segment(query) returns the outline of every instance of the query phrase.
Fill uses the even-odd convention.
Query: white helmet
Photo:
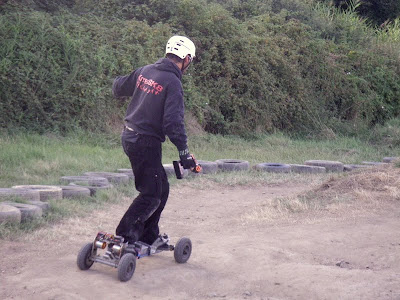
[[[189,54],[192,60],[195,56],[195,46],[193,42],[189,39],[187,37],[181,36],[172,36],[168,41],[166,46],[166,50],[165,54],[171,53],[177,56],[182,59],[184,59]]]

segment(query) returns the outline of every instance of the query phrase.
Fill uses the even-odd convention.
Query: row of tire
[[[360,164],[345,164],[339,161],[317,160],[309,160],[302,164],[267,163],[260,163],[253,166],[254,170],[276,173],[315,173],[336,172],[351,171],[355,169],[363,168],[380,165],[383,166],[388,165],[400,159],[399,157],[384,157],[382,162],[378,162],[364,161]],[[245,171],[250,169],[250,165],[248,161],[232,159],[222,159],[214,162],[200,161],[199,162],[203,168],[203,173],[215,173],[220,170],[225,171],[238,171],[240,170]]]
[[[9,188],[0,188],[0,223],[15,223],[28,222],[41,217],[45,215],[50,208],[49,200],[56,201],[66,198],[68,199],[94,196],[99,191],[113,188],[115,184],[124,184],[128,183],[130,179],[133,179],[133,174],[131,169],[120,169],[119,173],[107,172],[87,172],[80,176],[64,176],[60,178],[61,185],[20,185]]]
[[[131,169],[118,169],[117,172],[87,172],[80,176],[64,176],[60,178],[62,185],[26,185],[14,186],[11,188],[0,188],[0,223],[15,223],[26,222],[41,217],[46,214],[50,207],[49,200],[56,201],[65,198],[74,198],[94,196],[97,191],[110,189],[119,184],[126,184],[135,178]],[[382,162],[363,162],[359,165],[346,165],[337,161],[315,160],[310,160],[302,164],[262,163],[253,166],[254,170],[276,173],[317,173],[350,171],[359,168],[363,168],[378,165],[387,165],[399,159],[396,157],[385,157]],[[251,168],[249,162],[244,160],[230,159],[222,159],[214,162],[201,160],[197,161],[201,164],[203,170],[202,174],[212,174],[221,171],[247,171]],[[168,176],[175,176],[175,172],[172,164],[165,164],[164,168]],[[195,173],[184,171],[184,177]]]

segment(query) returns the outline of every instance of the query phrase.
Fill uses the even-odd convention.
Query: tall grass
[[[341,8],[333,6],[328,6],[320,1],[314,2],[313,9],[317,16],[318,16],[324,20],[323,29],[330,30],[340,29],[335,33],[331,32],[333,38],[335,39],[339,33],[346,33],[344,41],[354,45],[365,46],[373,50],[388,49],[396,60],[400,60],[400,18],[397,18],[391,21],[386,22],[377,28],[369,21],[357,14],[357,9],[362,4],[362,0],[349,0],[347,9],[343,10]]]
[[[400,59],[400,18],[398,18],[386,24],[377,31],[377,40],[375,46],[379,49],[381,49],[399,61]]]
[[[85,134],[76,134],[65,137],[51,136],[41,136],[37,134],[20,134],[11,136],[4,135],[0,136],[0,143],[1,147],[0,158],[0,179],[1,187],[7,187],[18,184],[58,184],[60,176],[80,175],[84,172],[91,171],[114,171],[118,168],[122,168],[127,167],[127,162],[121,148],[117,146],[119,137],[110,135],[106,136]]]
[[[130,168],[129,160],[123,152],[118,134],[103,135],[79,132],[64,137],[34,134],[0,135],[0,187],[6,188],[13,185],[30,184],[59,184],[60,176],[79,175],[88,171],[115,171],[119,168]],[[371,161],[381,161],[384,156],[395,156],[399,153],[400,145],[395,139],[389,147],[382,147],[378,135],[386,136],[395,133],[398,123],[395,123],[376,132],[371,138],[375,145],[353,137],[339,137],[324,140],[292,138],[286,135],[278,133],[269,135],[261,135],[247,139],[235,136],[225,136],[205,134],[189,137],[189,149],[200,160],[214,161],[218,159],[237,159],[248,160],[252,165],[264,162],[289,163],[302,163],[306,160],[318,159],[342,161],[344,163],[359,163],[366,160]],[[163,163],[167,164],[178,159],[176,147],[172,143],[167,141],[163,146]],[[382,142],[388,142],[383,138]]]
[[[328,6],[321,2],[317,1],[313,7],[315,14],[327,21],[324,25],[327,28],[331,30],[336,30],[336,32],[332,32],[333,38],[338,42],[357,44],[363,44],[369,40],[372,37],[373,31],[368,25],[367,20],[362,18],[357,14],[356,9],[360,6],[361,2],[360,0],[350,0],[347,9],[343,10],[341,8],[334,6]],[[336,38],[340,36],[340,39]]]

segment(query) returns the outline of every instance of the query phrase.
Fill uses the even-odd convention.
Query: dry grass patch
[[[362,169],[349,173],[331,176],[326,182],[317,184],[310,185],[310,190],[295,196],[271,199],[267,200],[250,211],[245,214],[241,219],[245,222],[269,222],[279,220],[294,221],[316,219],[320,216],[342,217],[350,213],[351,215],[364,213],[367,211],[375,211],[390,205],[396,205],[400,204],[400,169],[393,166],[380,166],[375,168]]]
[[[387,201],[400,200],[400,169],[392,166],[377,166],[379,167],[370,168],[356,171],[353,173],[337,178],[332,178],[316,189],[314,191],[324,198],[330,198],[334,195],[341,194],[341,195],[348,194],[355,200],[360,200],[373,198],[379,201]]]

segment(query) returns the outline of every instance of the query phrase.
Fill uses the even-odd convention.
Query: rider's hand
[[[188,149],[184,149],[186,150],[179,151],[179,155],[182,167],[185,169],[191,169],[196,167],[196,161],[193,156],[189,153]]]

